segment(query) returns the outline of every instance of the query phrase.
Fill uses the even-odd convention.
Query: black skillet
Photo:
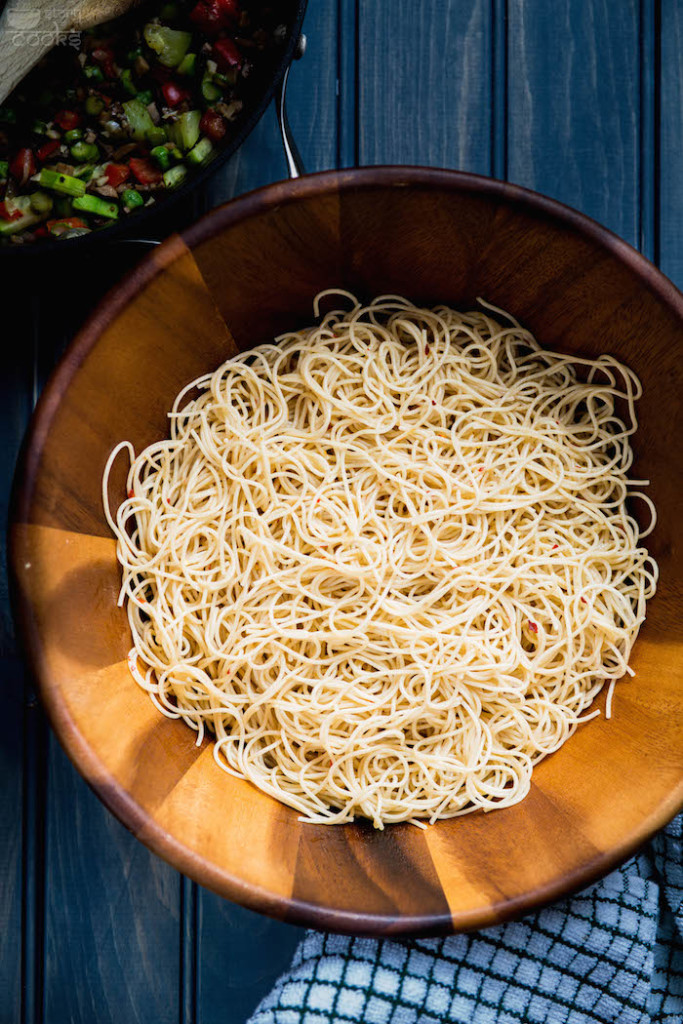
[[[69,239],[45,239],[22,245],[0,245],[0,259],[6,267],[8,263],[17,267],[16,259],[38,258],[59,253],[63,256],[85,253],[95,246],[101,246],[112,240],[146,241],[155,234],[154,225],[167,214],[170,206],[184,199],[197,189],[235,153],[259,121],[271,100],[277,96],[279,116],[282,109],[282,99],[278,92],[292,60],[303,52],[301,44],[301,28],[308,0],[276,0],[286,32],[284,41],[275,51],[271,58],[263,62],[250,78],[242,112],[232,132],[211,161],[206,166],[195,172],[178,188],[163,195],[155,204],[105,227],[94,230],[88,234]],[[164,234],[169,233],[166,225]]]

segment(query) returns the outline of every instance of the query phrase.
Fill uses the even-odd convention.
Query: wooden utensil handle
[[[72,23],[72,6],[65,3],[63,9],[53,0],[24,4],[17,0],[9,0],[0,18],[0,103],[4,102],[6,98],[31,69],[58,41],[60,34],[68,30]]]
[[[5,99],[28,72],[59,40],[61,34],[85,29],[120,16],[130,8],[136,0],[71,0],[64,2],[57,0],[9,0],[0,18],[0,104]]]

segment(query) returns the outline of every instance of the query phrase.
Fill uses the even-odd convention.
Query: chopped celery
[[[97,65],[85,65],[83,68],[83,72],[86,77],[92,81],[102,81],[104,77],[102,70]]]
[[[166,67],[175,67],[181,63],[189,48],[192,38],[191,33],[173,29],[166,26],[148,22],[143,31],[144,39],[147,44],[157,55],[159,62]]]
[[[104,108],[105,104],[103,100],[100,97],[93,95],[87,97],[85,104],[86,113],[91,116],[96,116],[100,114]]]
[[[79,128],[75,128],[69,130],[65,132],[63,137],[65,142],[70,145],[76,142],[81,140],[83,137],[83,131]]]
[[[153,126],[153,128],[147,132],[147,141],[152,148],[163,144],[167,139],[167,133],[166,129],[163,125]]]
[[[205,75],[201,84],[201,89],[204,99],[211,103],[217,101],[222,95],[222,91],[219,86],[217,86],[210,76]]]
[[[152,90],[140,90],[137,95],[138,100],[144,105],[146,106],[151,103],[154,99],[154,95]]]
[[[74,176],[86,182],[90,181],[94,175],[95,165],[91,163],[83,164],[74,169]]]
[[[13,220],[0,220],[0,235],[3,236],[14,234],[31,227],[44,219],[48,213],[39,213],[32,209],[29,196],[22,196],[10,201],[6,201],[6,205],[11,208],[13,212],[20,212],[21,216]]]
[[[166,188],[171,189],[178,187],[183,182],[187,175],[187,168],[182,164],[178,164],[163,173],[163,181]]]
[[[36,119],[32,125],[31,130],[34,134],[45,135],[47,134],[47,125],[44,120]]]
[[[73,200],[73,209],[112,219],[117,219],[119,212],[118,205],[114,202],[108,201],[103,198],[89,194],[85,194]]]
[[[43,168],[40,173],[39,182],[42,187],[62,194],[80,197],[85,193],[85,182],[75,177],[58,172]]]
[[[196,66],[197,55],[194,53],[187,53],[179,64],[177,69],[180,74],[189,76],[194,74]]]
[[[30,204],[32,211],[39,214],[47,214],[53,209],[53,200],[51,196],[44,192],[40,191],[36,191],[29,196]]]
[[[123,106],[130,129],[132,137],[139,142],[145,142],[147,139],[147,133],[153,130],[155,126],[149,113],[145,105],[141,102],[139,98],[135,98],[124,102]]]
[[[46,215],[41,215],[30,210],[19,218],[11,221],[6,221],[0,220],[0,236],[4,236],[11,235],[31,227],[43,220]]]
[[[203,164],[210,156],[213,150],[213,146],[210,139],[203,137],[186,156],[187,161],[192,164],[197,165]]]
[[[0,180],[8,177],[9,171],[9,162],[4,160],[0,162]]]
[[[132,71],[128,68],[124,68],[120,73],[120,80],[125,92],[131,96],[136,96],[138,91],[132,76]]]
[[[201,111],[197,110],[193,110],[180,114],[176,122],[170,127],[171,139],[183,150],[189,150],[196,144],[199,138],[200,132]]]
[[[70,153],[73,159],[78,163],[89,163],[97,160],[99,156],[99,150],[95,143],[91,144],[81,141],[79,141],[70,147]]]

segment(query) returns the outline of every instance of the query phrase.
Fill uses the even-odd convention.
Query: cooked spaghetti
[[[334,824],[366,816],[378,827],[397,821],[425,822],[514,804],[528,793],[533,765],[566,742],[603,686],[623,676],[658,573],[626,501],[642,500],[654,525],[654,506],[628,477],[640,384],[632,372],[608,355],[591,361],[544,350],[515,320],[482,302],[480,312],[420,308],[391,295],[363,307],[348,293],[333,292],[338,310],[317,318],[320,324],[242,353],[183,389],[170,414],[170,436],[136,455],[126,441],[111,454],[104,476],[104,504],[117,544],[132,635],[131,671],[164,715],[181,718],[202,737],[211,732],[217,764],[300,811],[306,821]],[[107,485],[112,461],[123,447],[131,454],[127,496],[112,518]]]

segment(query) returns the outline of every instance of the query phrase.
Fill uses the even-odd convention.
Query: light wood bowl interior
[[[667,280],[623,242],[573,211],[514,187],[451,172],[376,168],[314,176],[267,188],[223,207],[156,250],[112,293],[76,338],[44,393],[29,436],[16,488],[11,553],[17,612],[26,648],[57,735],[80,771],[112,811],[149,847],[198,881],[231,899],[283,918],[351,932],[413,934],[484,927],[586,885],[629,855],[683,805],[683,595],[681,566],[683,298]],[[101,477],[106,458],[117,440],[130,439],[138,449],[167,433],[166,413],[181,386],[236,351],[270,339],[278,330],[310,322],[315,292],[337,284],[368,298],[380,293],[403,293],[414,300],[466,306],[479,296],[512,312],[548,347],[588,355],[610,352],[635,369],[643,384],[634,474],[648,478],[660,518],[649,545],[661,569],[661,582],[633,654],[634,679],[616,687],[613,720],[599,718],[582,727],[564,748],[537,767],[530,796],[514,808],[442,822],[423,832],[408,824],[378,832],[365,822],[335,828],[301,824],[295,812],[217,769],[208,740],[199,747],[187,726],[162,718],[128,673],[126,657],[130,641],[125,613],[115,606],[121,577],[101,505]],[[123,497],[123,466],[112,480],[112,498]]]

